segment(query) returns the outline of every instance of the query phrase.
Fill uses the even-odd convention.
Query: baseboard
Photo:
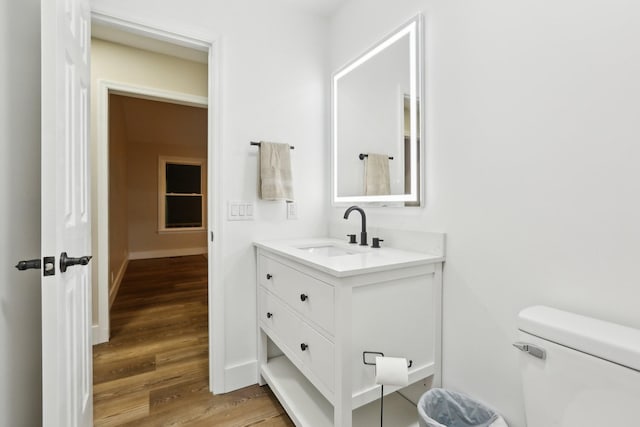
[[[127,268],[130,259],[125,258],[122,263],[119,270],[109,291],[109,310],[110,310],[117,295],[120,286]]]
[[[103,343],[108,341],[108,335],[105,329],[101,328],[99,324],[96,324],[92,325],[92,341],[93,345]]]
[[[174,249],[162,250],[144,251],[130,252],[129,256],[129,260],[160,258],[182,256],[196,255],[207,254],[207,247],[197,247],[195,248],[190,248]]]
[[[225,368],[225,392],[229,392],[243,388],[257,383],[257,361],[252,361]]]

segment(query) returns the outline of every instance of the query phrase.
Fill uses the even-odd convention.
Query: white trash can
[[[423,394],[418,403],[419,427],[508,427],[503,418],[493,410],[463,394],[444,389],[434,388]]]

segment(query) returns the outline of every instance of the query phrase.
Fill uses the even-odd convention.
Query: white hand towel
[[[388,155],[369,153],[365,161],[365,187],[364,191],[365,195],[390,195],[390,185],[389,160]]]
[[[267,142],[262,141],[260,147],[261,194],[261,198],[265,200],[293,200],[292,179],[290,156],[290,148],[288,144],[283,144]]]

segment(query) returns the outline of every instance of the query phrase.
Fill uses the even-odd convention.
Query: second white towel
[[[364,195],[390,195],[390,184],[389,159],[388,155],[369,153],[365,161],[365,184]]]

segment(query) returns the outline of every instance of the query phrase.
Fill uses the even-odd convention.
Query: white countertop
[[[312,267],[338,277],[344,277],[420,265],[430,264],[445,261],[443,256],[384,247],[375,249],[370,246],[360,246],[356,244],[349,244],[341,240],[329,238],[303,238],[291,240],[274,240],[253,242],[259,248],[271,251],[279,255]],[[316,247],[331,246],[350,252],[350,254],[330,256],[316,254],[302,248]]]

